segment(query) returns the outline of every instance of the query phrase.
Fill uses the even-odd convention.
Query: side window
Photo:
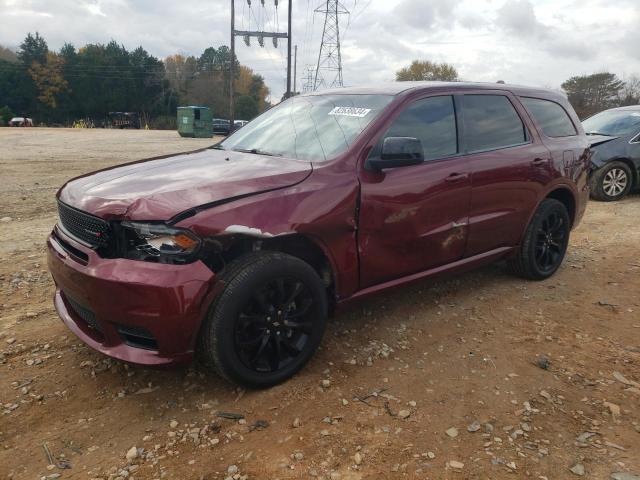
[[[555,138],[559,137],[576,136],[577,132],[572,122],[567,113],[562,106],[552,101],[528,97],[521,97],[521,101],[546,136]]]
[[[200,120],[200,111],[199,109],[195,109],[194,112],[194,119],[196,120]]]
[[[509,99],[502,95],[465,95],[463,105],[466,146],[468,152],[473,152],[496,149],[523,144],[529,140],[526,128]]]
[[[458,146],[455,110],[452,96],[437,96],[419,100],[407,107],[396,119],[384,135],[378,145],[373,151],[373,155],[379,155],[384,139],[390,137],[413,137],[421,140],[423,146],[425,160],[441,158],[458,153]]]

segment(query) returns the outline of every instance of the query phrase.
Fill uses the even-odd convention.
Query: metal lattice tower
[[[343,82],[340,46],[339,16],[343,14],[349,14],[349,11],[343,6],[339,0],[328,0],[315,10],[315,12],[324,14],[325,18],[322,38],[314,80],[313,90],[324,87],[343,87]]]
[[[315,70],[313,66],[307,66],[304,75],[304,80],[303,87],[302,89],[303,93],[309,92],[314,90],[314,70]]]

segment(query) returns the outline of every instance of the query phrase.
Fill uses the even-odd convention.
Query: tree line
[[[30,116],[39,124],[68,125],[79,119],[89,119],[99,124],[109,112],[122,111],[138,112],[151,127],[170,128],[175,126],[176,107],[180,105],[201,105],[211,107],[214,117],[229,117],[229,69],[232,54],[227,46],[209,47],[199,56],[172,55],[162,60],[150,55],[142,46],[130,51],[113,40],[106,44],[88,44],[79,48],[67,43],[58,52],[50,50],[44,38],[37,33],[28,34],[16,53],[0,45],[0,121],[6,124],[12,116]],[[602,110],[619,106],[640,104],[640,77],[634,75],[621,79],[611,72],[601,72],[588,75],[573,76],[560,86],[566,93],[579,117],[583,119]],[[263,78],[234,58],[235,118],[249,120],[268,108],[269,90]],[[460,81],[458,72],[454,65],[415,59],[411,64],[396,72],[396,81],[427,80]]]
[[[600,72],[589,75],[574,76],[562,83],[561,88],[567,95],[579,118],[584,119],[598,112],[615,107],[640,104],[640,77],[634,74],[624,79],[618,78],[616,74],[608,72]],[[423,81],[428,80],[451,81],[460,81],[458,72],[452,64],[432,62],[427,60],[414,60],[411,64],[401,69],[396,72],[396,81]]]
[[[38,124],[69,125],[79,119],[89,119],[98,125],[111,112],[124,111],[140,113],[150,127],[174,127],[177,105],[201,105],[211,107],[214,117],[229,117],[229,67],[232,55],[228,46],[208,47],[199,57],[174,55],[162,60],[149,54],[142,46],[130,51],[113,40],[106,44],[88,44],[79,48],[67,43],[58,51],[50,50],[44,38],[37,33],[28,34],[16,53],[0,46],[0,120],[6,123],[11,116],[31,116]],[[269,91],[262,77],[239,63],[235,57],[235,118],[250,119],[266,109]]]

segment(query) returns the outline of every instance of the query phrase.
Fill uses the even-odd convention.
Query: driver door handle
[[[550,159],[544,158],[536,158],[530,163],[534,166],[538,166],[547,165],[550,161]]]
[[[468,178],[468,173],[459,173],[455,172],[457,173],[452,173],[444,179],[446,182],[453,183],[462,181]]]

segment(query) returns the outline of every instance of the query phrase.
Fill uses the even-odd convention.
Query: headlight
[[[123,222],[124,238],[126,258],[141,260],[157,261],[163,263],[185,263],[192,259],[200,248],[201,241],[194,233],[188,230],[170,227],[163,224],[149,224],[130,222]]]

